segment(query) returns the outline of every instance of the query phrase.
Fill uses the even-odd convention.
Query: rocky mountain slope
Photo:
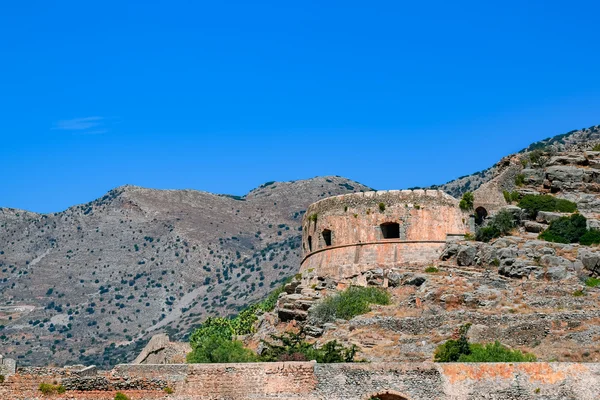
[[[579,145],[584,145],[589,142],[600,139],[600,124],[589,128],[585,128],[580,130],[575,130],[536,142],[519,152],[521,154],[532,151],[536,149],[545,149],[545,151],[552,153],[562,152]],[[482,185],[492,179],[498,172],[501,162],[485,170],[474,173],[470,175],[460,177],[444,184],[431,186],[430,188],[443,190],[456,198],[460,198],[462,194],[468,191],[474,191]]]
[[[301,277],[287,285],[274,312],[263,315],[256,326],[257,333],[245,339],[248,346],[260,352],[262,341],[271,335],[302,328],[309,341],[321,344],[336,340],[346,345],[356,345],[361,349],[358,357],[371,361],[431,361],[437,346],[456,336],[461,326],[472,323],[468,338],[474,342],[498,341],[510,347],[535,354],[541,361],[600,362],[600,245],[575,242],[559,243],[543,240],[538,234],[549,229],[552,222],[564,217],[585,217],[588,229],[600,231],[600,150],[600,129],[596,128],[575,132],[530,146],[526,151],[505,158],[491,171],[486,190],[473,192],[476,206],[480,194],[488,195],[494,187],[502,203],[484,214],[474,208],[472,219],[477,231],[492,226],[496,214],[508,215],[509,229],[504,235],[485,242],[469,237],[462,240],[448,242],[439,260],[429,267],[402,266],[373,269],[353,279],[387,290],[392,296],[392,305],[373,306],[370,312],[348,320],[320,321],[314,310],[320,300],[343,289],[351,282],[335,281],[314,271],[304,271]],[[524,197],[546,195],[545,199],[563,199],[575,203],[569,212],[531,211],[518,201]]]
[[[153,190],[130,186],[121,187],[90,203],[70,208],[63,212],[44,215],[13,209],[0,208],[0,343],[3,355],[18,359],[21,364],[53,364],[78,363],[107,365],[131,359],[152,334],[162,331],[179,340],[207,316],[231,314],[263,297],[278,283],[297,272],[299,264],[300,222],[304,211],[310,203],[329,196],[368,189],[364,186],[340,177],[321,177],[294,182],[269,182],[242,197],[219,195],[190,190]]]

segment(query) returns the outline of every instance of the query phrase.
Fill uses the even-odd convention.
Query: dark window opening
[[[402,396],[387,392],[385,393],[381,393],[371,397],[371,399],[388,400],[406,400],[406,398]]]
[[[331,246],[332,244],[332,234],[331,230],[325,229],[324,231],[323,229],[322,235],[326,246]]]
[[[309,252],[312,252],[312,237],[310,236],[309,235],[307,240],[308,242]]]
[[[380,225],[380,226],[383,238],[386,239],[400,238],[400,233],[399,224],[397,223],[384,223]]]
[[[475,211],[475,221],[477,225],[481,225],[486,217],[488,216],[488,214],[487,210],[483,207],[478,207]]]

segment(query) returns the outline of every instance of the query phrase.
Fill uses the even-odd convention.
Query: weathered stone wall
[[[474,198],[474,207],[476,211],[480,208],[485,210],[486,214],[495,213],[507,204],[503,194],[504,191],[512,191],[516,188],[515,181],[518,174],[522,171],[523,167],[520,162],[519,157],[507,157],[500,161],[498,175],[478,188],[473,192]]]
[[[344,279],[373,268],[387,268],[405,265],[426,265],[437,260],[449,235],[463,235],[467,232],[468,216],[459,209],[457,200],[442,191],[432,190],[392,191],[368,192],[331,197],[312,204],[308,209],[303,220],[303,245],[304,257],[300,271],[314,269],[318,271],[320,276]],[[398,223],[398,236],[393,238],[385,238],[381,225],[388,223]],[[330,232],[331,241],[328,245],[324,232]]]
[[[0,355],[0,375],[5,375],[3,376],[14,374],[16,371],[16,362],[14,359],[8,358],[4,358],[4,357]]]
[[[236,400],[299,399],[367,400],[374,396],[390,399],[421,400],[499,400],[503,399],[588,400],[597,399],[600,392],[600,364],[548,363],[446,364],[423,363],[347,364],[317,364],[309,362],[291,363],[176,365],[120,365],[111,371],[99,373],[95,376],[80,376],[75,372],[53,368],[21,369],[16,375],[8,376],[0,386],[0,398],[9,400],[40,399],[45,398],[37,389],[41,382],[63,384],[67,393],[52,395],[53,399],[82,399],[113,400],[117,390],[123,392],[133,400],[166,398],[174,400],[197,400],[220,399]],[[170,395],[163,390],[167,387],[173,390]],[[384,394],[392,394],[399,397],[389,397]]]

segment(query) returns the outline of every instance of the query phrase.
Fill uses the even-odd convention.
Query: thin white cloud
[[[93,116],[91,117],[79,118],[67,120],[61,120],[56,122],[53,127],[54,130],[81,131],[83,131],[91,129],[100,127],[103,123],[104,117]]]

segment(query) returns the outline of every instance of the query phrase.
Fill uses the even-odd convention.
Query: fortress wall
[[[49,396],[55,400],[78,399],[113,400],[117,389],[134,400],[149,399],[194,400],[222,399],[233,400],[322,400],[365,400],[388,393],[400,396],[392,399],[419,400],[531,400],[535,399],[556,400],[574,399],[581,400],[597,399],[600,392],[600,364],[552,363],[499,363],[477,364],[392,363],[322,364],[301,362],[297,363],[216,364],[192,365],[121,365],[109,372],[100,372],[95,376],[76,377],[68,371],[48,368],[34,371],[22,369],[15,375],[8,376],[0,386],[0,398],[10,400],[45,399],[37,389],[40,382],[65,384],[67,390],[65,394]],[[168,395],[162,390],[168,385],[174,392]]]
[[[406,190],[357,193],[331,197],[312,204],[308,209],[303,219],[303,249],[305,257],[300,270],[316,269],[320,276],[338,277],[349,276],[372,268],[408,265],[427,265],[438,259],[440,251],[449,235],[464,235],[468,230],[468,215],[460,210],[457,200],[442,191],[434,190]],[[396,223],[397,234],[393,237],[385,237],[381,224]],[[330,232],[331,242],[327,243],[325,231]]]
[[[387,269],[400,266],[422,266],[429,265],[437,261],[445,245],[445,242],[416,242],[412,243],[404,242],[390,242],[386,243],[361,244],[353,246],[338,247],[315,253],[305,259],[301,266],[300,272],[311,270],[319,271],[319,276],[324,276],[339,280],[348,279],[375,268]]]

